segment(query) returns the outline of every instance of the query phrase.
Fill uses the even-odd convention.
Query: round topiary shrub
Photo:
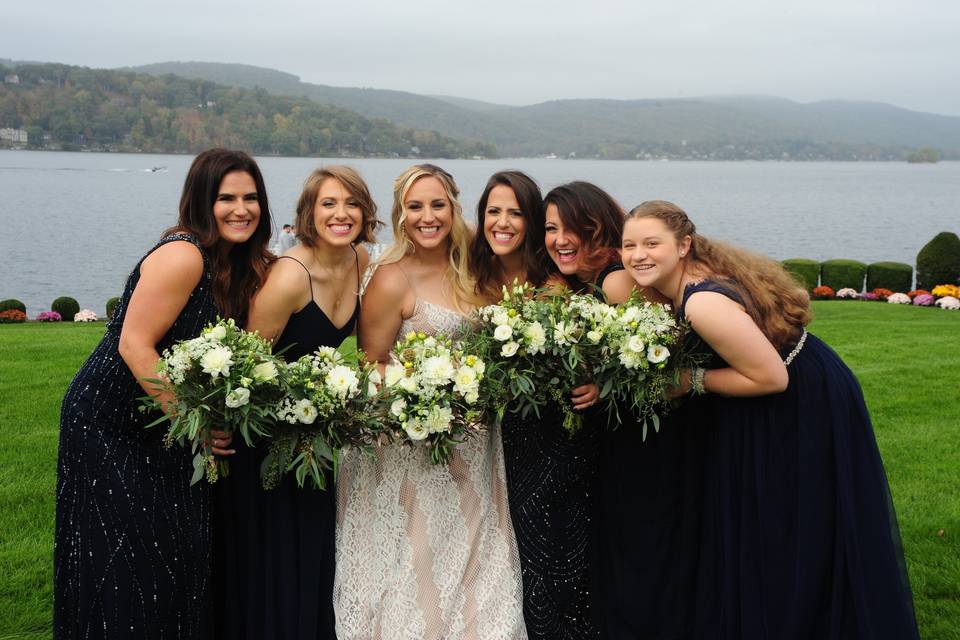
[[[866,290],[881,288],[903,293],[911,290],[913,283],[913,268],[909,264],[894,262],[879,262],[868,265],[866,276]]]
[[[106,317],[108,321],[112,318],[116,308],[120,301],[120,297],[111,297],[106,303]]]
[[[80,311],[79,303],[74,299],[67,296],[63,296],[54,300],[51,306],[51,310],[60,314],[61,318],[67,318],[72,319],[74,315]]]
[[[16,299],[7,299],[0,302],[0,312],[15,309],[20,311],[26,314],[26,308],[23,302]]]
[[[956,284],[960,278],[960,238],[955,233],[947,232],[942,232],[937,235],[921,249],[917,256],[917,289],[931,289],[940,284]]]
[[[863,292],[866,272],[866,265],[859,261],[843,259],[826,260],[821,265],[821,283],[834,289],[851,288],[858,292]]]
[[[818,261],[807,259],[796,258],[785,260],[782,263],[785,269],[801,282],[806,290],[810,291],[819,285],[821,271],[821,267]]]

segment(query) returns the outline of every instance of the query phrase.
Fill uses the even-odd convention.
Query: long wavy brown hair
[[[525,226],[525,235],[521,251],[528,282],[537,288],[543,286],[549,274],[548,268],[552,263],[546,253],[543,241],[544,232],[542,211],[543,201],[539,187],[533,179],[520,171],[510,170],[495,173],[488,181],[477,205],[477,231],[470,246],[469,259],[471,273],[476,279],[476,290],[478,295],[488,300],[498,300],[501,291],[500,284],[504,276],[502,264],[491,248],[483,231],[489,193],[497,186],[506,186],[512,189],[524,218]]]
[[[619,249],[621,245],[623,227],[625,216],[623,209],[607,192],[592,183],[581,181],[575,181],[553,188],[544,198],[543,208],[540,213],[541,229],[545,224],[546,207],[551,204],[557,207],[559,216],[565,228],[580,238],[581,264],[591,271],[598,272],[610,264],[620,261]],[[582,289],[586,283],[580,283],[574,278],[566,277],[574,290]],[[551,273],[559,274],[559,270],[551,259],[549,266]]]
[[[812,319],[808,294],[777,261],[723,242],[711,240],[697,233],[695,225],[681,208],[667,201],[656,200],[642,203],[629,212],[627,219],[655,218],[663,222],[679,243],[688,235],[691,239],[687,268],[722,279],[741,295],[746,311],[775,347],[779,350],[796,342],[802,330]]]
[[[219,313],[226,318],[233,318],[241,325],[245,323],[250,301],[265,278],[269,266],[276,258],[267,250],[272,228],[270,211],[263,177],[255,161],[245,152],[225,149],[212,149],[200,153],[193,161],[186,177],[180,201],[178,224],[164,233],[184,232],[195,236],[206,251],[211,264],[214,300]],[[246,242],[232,246],[228,252],[221,251],[221,241],[213,209],[223,177],[234,171],[246,172],[253,178],[257,191],[260,215],[256,230]]]

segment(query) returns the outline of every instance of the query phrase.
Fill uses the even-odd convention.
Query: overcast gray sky
[[[644,1],[492,0],[340,0],[333,2],[298,0],[261,1],[143,0],[9,0],[1,7],[0,57],[110,67],[179,60],[245,63],[288,71],[309,82],[460,96],[507,104],[528,104],[556,98],[646,98],[741,94],[776,95],[805,102],[833,98],[886,102],[917,110],[960,116],[960,3],[955,0],[817,0]]]

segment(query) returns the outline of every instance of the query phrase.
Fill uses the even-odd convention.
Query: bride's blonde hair
[[[383,265],[396,262],[415,252],[415,245],[406,233],[404,226],[407,214],[403,204],[410,189],[417,180],[426,177],[433,177],[439,180],[451,205],[452,213],[452,222],[449,237],[449,262],[446,277],[453,291],[457,308],[462,311],[479,303],[475,289],[475,281],[469,269],[469,249],[472,238],[472,233],[463,216],[462,207],[458,199],[459,190],[452,176],[441,168],[431,164],[418,164],[407,169],[394,181],[393,202],[391,213],[391,223],[394,241],[392,245],[386,249],[378,262]]]
[[[626,220],[651,217],[658,219],[671,231],[678,242],[688,235],[692,239],[688,255],[690,260],[701,265],[713,275],[723,279],[741,294],[746,311],[771,342],[779,349],[792,344],[799,338],[801,331],[812,319],[808,293],[779,263],[765,256],[753,253],[726,243],[711,240],[697,233],[695,225],[681,208],[667,201],[655,200],[642,203],[629,212]]]

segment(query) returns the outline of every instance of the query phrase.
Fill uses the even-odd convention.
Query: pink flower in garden
[[[867,292],[861,295],[861,299],[865,301],[877,301],[882,299],[878,294],[871,292]]]
[[[36,316],[36,320],[40,322],[58,322],[62,321],[62,317],[58,312],[54,311],[44,311]]]
[[[921,294],[916,296],[913,300],[913,304],[917,306],[933,306],[935,301],[935,297],[931,294]]]

